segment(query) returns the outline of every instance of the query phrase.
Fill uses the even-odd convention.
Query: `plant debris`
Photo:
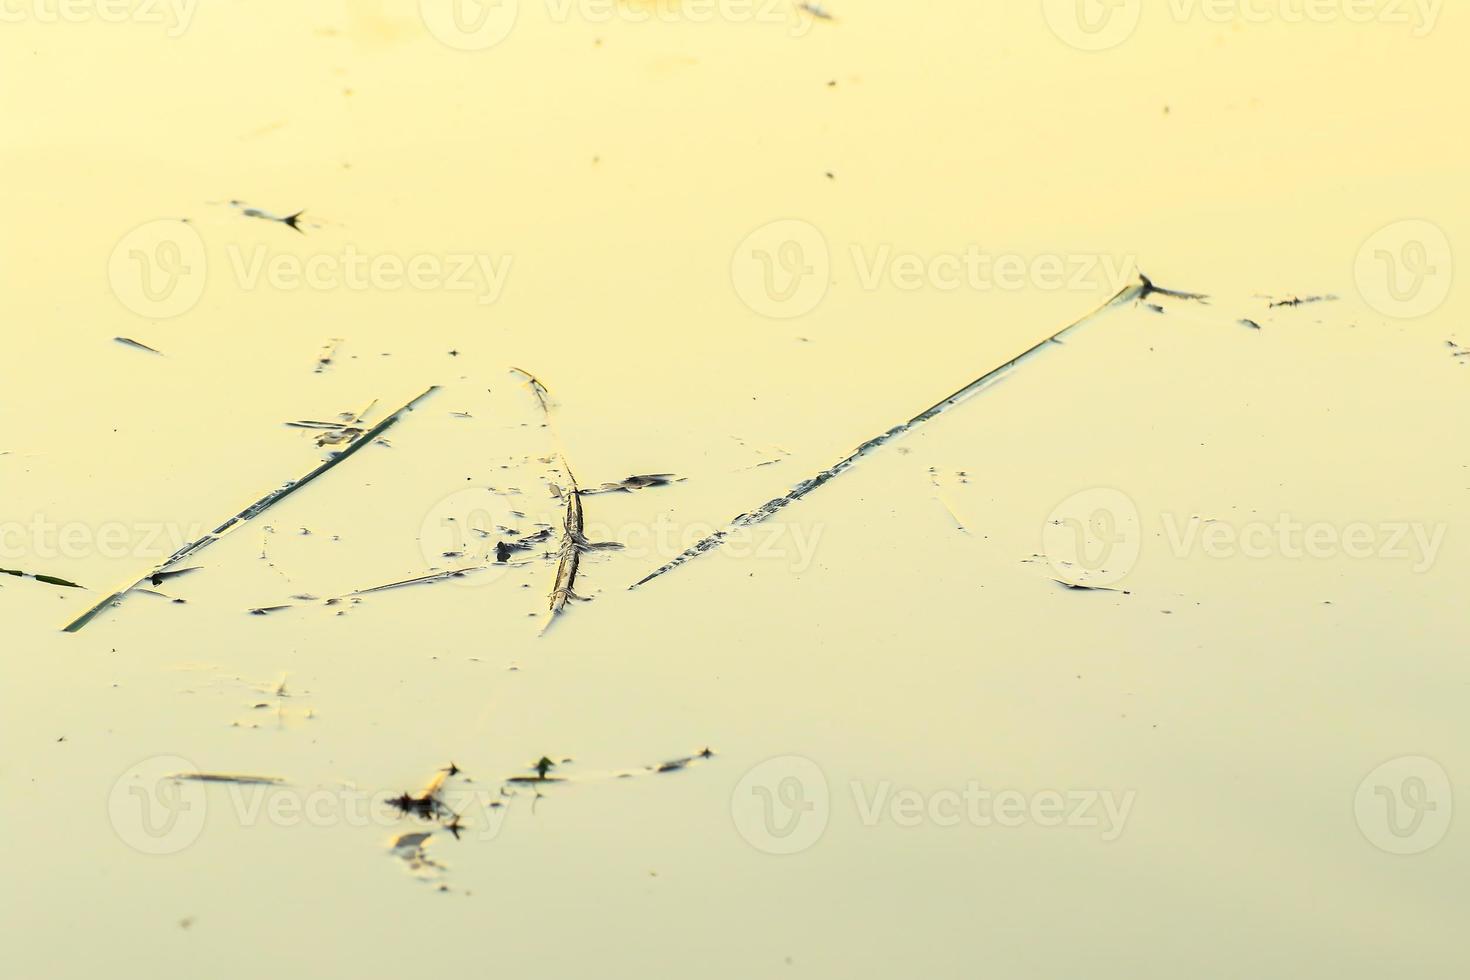
[[[651,487],[667,486],[683,480],[671,474],[649,474],[630,476],[621,481],[604,483],[599,487],[581,490],[582,495],[617,492],[630,492]]]
[[[432,386],[367,431],[362,432],[344,448],[297,480],[291,481],[271,492],[221,524],[212,531],[185,545],[147,574],[102,600],[64,627],[65,632],[76,632],[83,628],[105,609],[121,602],[130,591],[141,586],[212,544],[227,534],[264,513],[349,458],[399,421],[402,415],[412,410],[422,401],[438,390],[438,386]],[[261,615],[273,610],[251,610]]]
[[[163,356],[161,352],[151,347],[133,339],[119,336],[114,338],[115,342],[131,348],[161,356]]]
[[[1096,586],[1066,581],[1061,579],[1052,579],[1056,584],[1061,586],[1070,591],[1094,591],[1111,592],[1126,595],[1131,595],[1131,591],[1103,586]]]
[[[543,634],[564,610],[569,599],[586,600],[574,591],[582,553],[593,550],[622,547],[616,543],[594,543],[587,540],[584,533],[585,523],[580,490],[563,448],[552,417],[549,389],[535,376],[519,368],[511,369],[525,377],[541,408],[546,425],[550,428],[558,449],[557,455],[568,482],[566,489],[553,486],[553,490],[565,503],[562,540],[557,555],[557,568],[552,592],[549,597],[548,615],[542,629]],[[497,560],[501,551],[497,547]]]
[[[1271,300],[1268,307],[1272,309],[1286,307],[1295,307],[1318,303],[1338,301],[1339,297],[1333,294],[1326,294],[1301,297],[1295,297],[1279,300]]]
[[[1014,357],[993,368],[912,418],[868,440],[836,463],[799,483],[787,493],[735,518],[724,528],[707,537],[630,586],[635,589],[716,548],[733,532],[763,522],[849,469],[861,458],[940,415],[992,383],[1052,344],[1061,344],[1064,336],[1111,309],[1155,295],[1197,302],[1208,302],[1207,295],[1161,288],[1140,273],[1140,283],[1124,288],[1092,312],[1042,340]]]
[[[279,216],[263,209],[247,206],[241,200],[231,200],[229,205],[238,209],[243,216],[265,220],[283,224],[302,234],[306,233],[300,225],[300,218],[304,213],[304,209],[285,216]]]
[[[333,364],[336,353],[342,342],[342,338],[332,338],[323,347],[318,356],[314,373],[323,374],[327,368]]]
[[[76,583],[50,575],[32,573],[4,568],[0,568],[0,574],[23,578],[29,578],[45,584],[61,587],[85,590],[85,587]]]
[[[171,778],[175,780],[244,785],[284,785],[284,781],[279,778],[237,774],[195,772],[174,774]]]

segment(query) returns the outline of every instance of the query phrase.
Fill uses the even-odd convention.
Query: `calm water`
[[[133,11],[124,22],[28,1],[0,26],[3,316],[0,567],[67,580],[0,579],[7,657],[0,701],[6,972],[17,977],[482,974],[648,976],[1356,977],[1463,972],[1466,737],[1470,345],[1458,259],[1469,230],[1463,11],[1379,5],[1367,23],[1259,3],[1226,23],[1177,1],[1116,10],[1066,4],[830,3],[830,20],[784,4],[464,3],[312,2],[272,6],[225,1]],[[1143,270],[1158,284],[1212,298],[1132,297],[724,547],[632,592],[627,587],[702,538],[1106,302]],[[432,385],[439,389],[340,465],[101,615],[74,634],[60,628],[286,481],[298,479]],[[588,550],[566,612],[547,628],[569,465],[584,491],[641,474],[674,474],[669,485],[582,496]],[[458,568],[467,574],[396,590],[368,589]],[[280,782],[178,781],[179,773],[232,774]],[[516,367],[549,390],[549,418]]]

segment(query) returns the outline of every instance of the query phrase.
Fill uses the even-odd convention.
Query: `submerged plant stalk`
[[[64,632],[78,632],[111,605],[119,602],[131,591],[151,581],[172,567],[201,551],[241,525],[259,516],[349,458],[396,423],[403,414],[413,409],[422,401],[438,390],[438,386],[432,386],[376,425],[360,434],[336,455],[320,464],[302,477],[274,490],[224,522],[212,531],[185,545],[142,577],[105,598],[64,627]]]

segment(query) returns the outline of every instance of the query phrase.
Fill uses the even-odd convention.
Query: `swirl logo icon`
[[[1135,567],[1141,551],[1142,537],[1139,511],[1132,499],[1117,489],[1094,488],[1074,494],[1053,508],[1043,529],[1043,550],[1054,570],[1066,580],[1078,584],[1107,586],[1119,582]]]
[[[1068,45],[1083,51],[1101,51],[1116,47],[1130,38],[1137,28],[1141,14],[1141,0],[1043,0],[1043,14],[1051,30]]]
[[[519,0],[420,0],[420,13],[425,26],[434,37],[446,46],[464,51],[486,50],[504,41],[515,28],[519,12]]]
[[[731,800],[732,816],[738,833],[755,848],[767,854],[788,855],[806,851],[819,840],[825,831],[830,815],[830,793],[825,774],[812,760],[797,756],[781,756],[766,761],[750,769],[736,786]]]
[[[768,223],[749,234],[735,250],[731,266],[732,283],[738,296],[754,312],[772,319],[789,319],[801,316],[815,309],[826,295],[831,269],[830,253],[824,236],[814,225],[797,219],[783,219]]]
[[[1444,838],[1450,827],[1453,809],[1453,788],[1447,773],[1436,761],[1422,756],[1405,756],[1388,761],[1374,769],[1359,785],[1354,802],[1354,811],[1359,828],[1369,842],[1387,853],[1398,855],[1415,855],[1431,849]]]
[[[108,800],[109,817],[113,829],[124,843],[142,853],[156,855],[176,854],[189,846],[202,834],[206,816],[206,794],[202,783],[174,778],[181,773],[197,771],[197,767],[182,757],[164,755],[149,758],[132,767],[115,782]]]
[[[207,258],[203,239],[190,224],[179,220],[163,219],[143,224],[126,235],[113,250],[109,261],[108,272],[111,288],[121,303],[133,313],[152,319],[164,319],[178,316],[192,309],[202,297],[207,279]]]
[[[1448,237],[1438,225],[1425,220],[1406,220],[1387,225],[1369,238],[1360,249],[1355,264],[1355,280],[1365,302],[1377,312],[1398,319],[1416,319],[1438,310],[1448,298],[1453,278],[1453,253]]]

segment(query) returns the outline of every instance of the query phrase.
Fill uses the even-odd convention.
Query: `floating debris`
[[[300,218],[304,213],[304,209],[285,216],[279,216],[266,210],[246,205],[244,201],[232,200],[229,205],[240,210],[242,216],[270,221],[283,224],[302,234],[306,233],[300,225]]]
[[[1154,295],[1159,295],[1171,298],[1208,304],[1210,298],[1205,294],[1188,292],[1169,289],[1157,286],[1148,276],[1140,273],[1140,282],[1138,300],[1143,301]],[[1112,304],[1118,297],[1114,297],[1105,307]]]
[[[1260,324],[1253,320],[1248,318],[1242,318],[1237,322],[1241,325],[1256,330],[1261,330],[1262,328]]]
[[[549,597],[548,615],[542,629],[543,634],[564,610],[568,601],[573,598],[586,601],[574,591],[582,553],[592,550],[622,547],[616,543],[594,543],[587,540],[584,533],[584,516],[580,492],[573,472],[568,462],[552,417],[549,390],[537,377],[522,369],[512,368],[515,372],[524,376],[539,404],[546,422],[558,447],[557,457],[568,480],[568,487],[564,490],[554,486],[553,490],[565,501],[562,542],[557,555],[557,569],[553,589]]]
[[[1096,586],[1066,581],[1061,579],[1052,579],[1056,584],[1061,586],[1070,591],[1096,591],[1111,592],[1126,595],[1131,595],[1131,591],[1102,586]]]
[[[535,775],[518,775],[507,778],[506,782],[513,784],[563,782],[563,777],[549,775],[550,771],[559,764],[544,755],[530,767],[534,770]],[[571,760],[562,760],[566,763]]]
[[[1052,344],[1060,344],[1066,334],[1093,320],[1105,311],[1155,295],[1206,303],[1206,295],[1162,288],[1140,273],[1140,283],[1124,288],[1092,312],[997,366],[912,418],[865,442],[838,462],[797,484],[791,491],[733,519],[727,527],[707,537],[633,584],[630,588],[637,588],[716,548],[733,532],[763,522],[849,469],[864,456],[942,414],[984,388]]]
[[[457,837],[460,829],[459,817],[442,798],[441,794],[449,778],[460,773],[460,769],[452,761],[449,767],[437,771],[427,784],[416,794],[404,793],[397,797],[390,799],[388,803],[403,814],[426,820],[438,820]]]
[[[821,4],[805,0],[797,5],[799,9],[807,13],[816,19],[827,21],[835,21],[835,17],[828,11]]]
[[[333,364],[337,350],[343,342],[341,338],[332,338],[323,347],[318,356],[314,373],[320,374]]]
[[[155,586],[160,586],[166,581],[202,570],[200,565],[186,568],[169,571],[161,571],[156,573],[149,577],[149,581]]]
[[[281,778],[237,774],[194,772],[175,774],[169,778],[181,781],[192,781],[210,783],[221,783],[243,785],[286,785]]]
[[[1295,307],[1318,303],[1338,301],[1339,297],[1333,294],[1326,294],[1301,297],[1293,297],[1281,300],[1271,300],[1268,307],[1272,309],[1286,307]]]
[[[694,755],[664,762],[652,768],[656,773],[663,773],[679,771],[700,760],[706,760],[713,757],[714,753],[710,748],[706,747]]]
[[[85,587],[76,583],[50,575],[32,573],[4,568],[0,568],[0,574],[23,578],[29,578],[41,583],[61,587],[85,590]]]
[[[365,595],[418,585],[429,584],[463,577],[478,572],[485,571],[486,567],[470,567],[461,569],[455,569],[434,573],[359,590],[349,594],[355,596]]]
[[[580,491],[582,495],[617,492],[630,492],[651,487],[667,486],[684,480],[672,474],[632,475],[621,481],[605,483],[598,487]]]
[[[161,356],[163,356],[161,352],[151,347],[133,339],[119,336],[114,338],[115,342],[131,348]]]
[[[185,545],[147,574],[104,599],[64,627],[65,632],[76,632],[83,628],[105,609],[122,601],[128,593],[212,544],[227,534],[264,513],[349,458],[397,422],[401,416],[412,410],[422,401],[439,389],[437,385],[426,390],[372,428],[362,433],[342,450],[297,480],[291,481],[271,492],[203,536]],[[252,612],[263,615],[273,609]]]

